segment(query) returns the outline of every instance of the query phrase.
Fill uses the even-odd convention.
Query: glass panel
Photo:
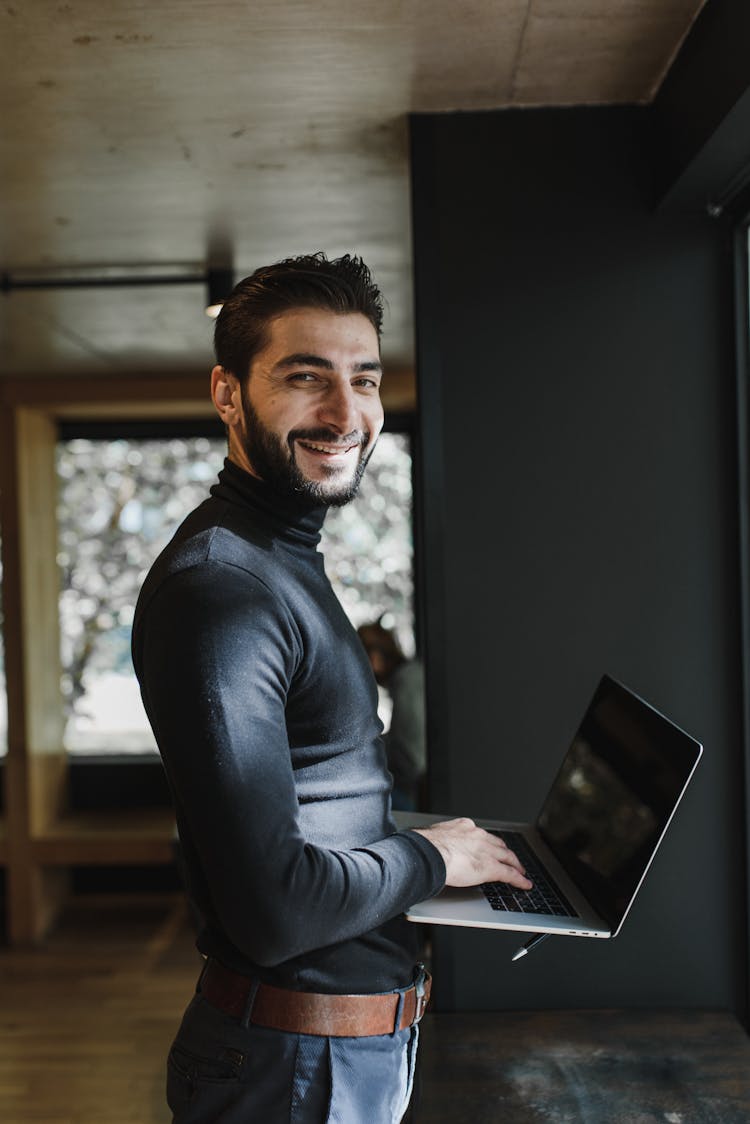
[[[330,509],[324,525],[320,547],[326,558],[326,572],[348,616],[356,627],[382,617],[382,626],[395,630],[405,655],[409,657],[414,654],[412,498],[412,462],[409,436],[401,433],[383,433],[380,438],[362,481],[357,499],[346,507]]]
[[[59,483],[58,530],[58,561],[61,577],[60,613],[61,635],[62,692],[66,718],[64,745],[70,752],[142,752],[156,749],[142,705],[130,658],[130,632],[137,595],[149,567],[185,515],[203,499],[224,458],[224,440],[198,437],[155,440],[99,440],[77,439],[58,443],[57,466]]]

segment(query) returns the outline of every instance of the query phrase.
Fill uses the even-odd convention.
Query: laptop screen
[[[614,932],[621,925],[702,751],[700,744],[616,681],[604,675],[541,810],[536,825],[548,846]]]

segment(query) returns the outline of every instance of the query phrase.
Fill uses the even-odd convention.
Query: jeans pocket
[[[177,1051],[173,1048],[170,1052],[167,1059],[166,1100],[175,1118],[190,1104],[194,1093],[194,1086],[191,1074]]]
[[[183,1109],[192,1102],[199,1088],[222,1087],[236,1085],[239,1081],[244,1056],[237,1051],[221,1047],[213,1057],[200,1056],[185,1049],[178,1044],[174,1044],[167,1058],[167,1101],[175,1117],[179,1109]]]
[[[244,1055],[239,1051],[224,1047],[220,1047],[213,1056],[201,1056],[187,1050],[175,1043],[172,1047],[168,1059],[168,1064],[182,1079],[190,1081],[223,1082],[239,1080]]]

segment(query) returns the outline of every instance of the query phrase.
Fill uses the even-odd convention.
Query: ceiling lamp
[[[206,315],[213,319],[217,317],[222,309],[224,302],[234,288],[233,270],[225,268],[209,268],[207,272],[207,279],[208,301],[205,309]]]

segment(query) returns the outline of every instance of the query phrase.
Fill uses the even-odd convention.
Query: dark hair
[[[288,310],[301,307],[318,308],[339,313],[361,313],[369,319],[380,338],[383,315],[382,296],[362,258],[348,255],[329,261],[323,252],[286,259],[258,270],[237,284],[225,303],[216,321],[214,343],[217,363],[242,380],[248,374],[252,359],[267,343],[267,327],[270,320]]]

